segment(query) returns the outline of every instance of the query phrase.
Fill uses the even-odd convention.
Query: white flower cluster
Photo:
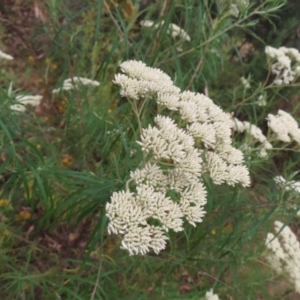
[[[265,47],[265,53],[272,62],[271,69],[272,73],[276,75],[274,82],[276,85],[287,84],[291,83],[296,77],[300,76],[300,54],[298,50],[294,48],[281,47],[277,49],[270,46]]]
[[[240,14],[240,10],[244,10],[249,4],[249,0],[234,0],[235,3],[231,3],[230,5],[229,12],[230,16],[235,17],[233,18],[238,18],[239,14]]]
[[[240,12],[237,5],[233,3],[230,5],[229,14],[229,15],[235,18],[238,18]]]
[[[121,96],[137,100],[141,98],[146,98],[158,94],[159,101],[163,103],[167,102],[174,106],[175,110],[178,100],[179,100],[177,95],[180,91],[180,89],[174,86],[172,81],[170,77],[159,69],[151,68],[146,66],[143,62],[137,61],[126,61],[119,66],[124,74],[116,74],[113,82],[121,87]]]
[[[0,58],[2,58],[8,60],[13,60],[14,59],[11,55],[7,54],[0,50]]]
[[[244,77],[241,77],[240,80],[242,84],[244,87],[244,89],[249,89],[251,87],[250,82],[249,80]]]
[[[268,125],[271,130],[275,135],[277,140],[289,143],[289,142],[294,141],[300,144],[300,129],[299,129],[297,121],[288,113],[282,110],[279,110],[277,114],[277,115],[268,114],[267,121],[268,119]]]
[[[108,228],[109,232],[123,235],[122,248],[128,250],[129,254],[144,254],[151,250],[158,254],[165,247],[167,238],[165,232],[171,229],[175,231],[183,231],[183,218],[194,226],[202,221],[205,212],[203,208],[206,203],[206,191],[200,177],[207,174],[215,184],[226,183],[230,185],[239,184],[243,186],[249,186],[250,182],[248,170],[243,164],[243,153],[232,146],[230,116],[224,112],[210,99],[204,95],[187,91],[181,92],[173,83],[169,76],[157,69],[147,67],[144,63],[136,61],[128,61],[121,64],[121,70],[126,74],[116,74],[114,82],[122,87],[121,95],[137,100],[144,97],[156,97],[158,103],[164,107],[174,111],[184,124],[181,129],[170,117],[159,115],[154,118],[154,126],[150,125],[142,130],[139,144],[144,154],[145,160],[142,167],[130,173],[130,178],[126,185],[128,190],[113,193],[111,200],[106,206],[106,213],[110,221]],[[129,182],[134,182],[135,190],[129,191]]]
[[[257,105],[262,107],[267,105],[266,95],[261,94],[258,98],[258,100],[254,103]]]
[[[69,90],[77,88],[80,84],[83,85],[87,85],[98,86],[101,84],[97,81],[86,78],[78,77],[72,77],[74,78],[69,78],[63,81],[63,83],[62,87],[55,89],[52,90],[52,93],[58,93],[64,90]]]
[[[42,95],[19,95],[17,96],[16,97],[16,102],[17,100],[18,104],[11,105],[10,108],[11,109],[16,111],[25,112],[26,108],[25,105],[30,105],[34,107],[39,106],[43,97]]]
[[[272,254],[267,257],[268,261],[274,270],[279,274],[286,272],[295,282],[295,288],[296,292],[300,293],[300,244],[298,241],[296,236],[288,226],[282,227],[285,225],[279,221],[274,222],[275,227],[276,235],[279,234],[280,239],[271,233],[267,234],[266,242],[265,243],[268,249],[272,250]]]
[[[267,139],[265,135],[263,134],[261,129],[255,125],[250,123],[247,121],[241,121],[236,118],[232,118],[231,121],[231,125],[233,130],[238,132],[241,133],[246,132],[251,139],[250,142],[252,144],[256,144],[254,143],[259,142],[261,144],[260,148],[259,157],[263,157],[267,156],[267,150],[269,150],[273,148],[271,144]]]
[[[191,41],[191,39],[190,37],[185,30],[181,28],[175,24],[171,23],[168,28],[167,33],[174,39],[179,38],[185,41]],[[154,21],[148,20],[144,20],[140,22],[140,23],[142,27],[154,27],[156,30],[164,25],[164,21],[161,21],[156,24],[154,24]]]
[[[269,129],[271,133],[273,133],[269,140],[272,141],[276,140],[288,143],[295,141],[300,146],[300,129],[296,120],[288,113],[280,109],[276,115],[268,114],[267,120]],[[261,148],[259,154],[260,157],[267,157],[267,151],[273,148],[271,143],[269,142],[267,138],[257,126],[246,121],[242,122],[236,118],[232,118],[231,123],[232,129],[240,133],[246,132],[250,136],[252,137],[252,142],[250,139],[250,144],[254,144],[257,142],[261,143]]]
[[[210,289],[210,291],[206,292],[205,296],[205,300],[220,300],[220,299],[217,294],[215,294],[213,293],[213,289]]]
[[[280,188],[285,190],[286,191],[290,191],[296,194],[296,195],[300,195],[300,182],[298,181],[290,180],[292,181],[287,181],[284,177],[280,176],[277,176],[273,178],[275,182]]]

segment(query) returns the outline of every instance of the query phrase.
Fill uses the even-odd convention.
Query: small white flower
[[[298,241],[296,235],[292,231],[289,226],[285,225],[279,221],[275,221],[274,224],[276,233],[281,237],[281,241],[271,233],[268,233],[266,241],[266,246],[273,252],[271,256],[268,260],[271,264],[271,266],[275,269],[277,273],[282,273],[283,271],[289,274],[291,278],[295,283],[295,288],[296,292],[300,293],[300,244]]]
[[[169,27],[168,33],[171,34],[172,38],[174,39],[178,37],[183,40],[189,42],[191,41],[191,39],[187,32],[175,24],[171,23]]]
[[[244,123],[236,118],[232,118],[231,121],[231,126],[233,130],[238,132],[241,133],[245,131],[246,129]]]
[[[291,140],[293,140],[300,144],[300,129],[299,129],[297,121],[288,113],[282,110],[279,110],[277,115],[268,114],[267,121],[268,119],[268,125],[269,127],[276,136],[277,140],[285,142],[291,142]]]
[[[154,21],[148,20],[142,20],[140,23],[141,26],[144,27],[152,27],[154,25]]]
[[[242,151],[239,150],[228,144],[220,144],[215,148],[217,154],[229,164],[237,164],[239,165],[243,163],[244,161],[244,157]]]
[[[114,192],[111,198],[111,202],[106,204],[106,214],[110,221],[108,228],[108,233],[123,234],[127,232],[129,228],[140,225],[147,225],[146,220],[148,216],[147,211],[143,210],[138,204],[137,206],[137,201],[133,193],[121,191],[122,192]]]
[[[244,87],[244,89],[249,89],[251,87],[250,84],[249,80],[244,77],[241,77],[240,80],[242,84]]]
[[[296,77],[300,76],[300,66],[296,66],[295,69],[295,76],[298,76]],[[299,60],[299,62],[300,62],[300,61]]]
[[[136,194],[137,204],[140,205],[145,212],[149,217],[159,220],[162,224],[162,226],[167,232],[169,228],[177,232],[183,230],[182,226],[183,222],[182,218],[183,216],[179,206],[168,197],[165,196],[165,193],[155,191],[153,187],[142,184],[137,187],[137,192]]]
[[[245,121],[243,122],[245,129],[245,131],[256,140],[263,144],[263,143],[267,141],[267,139],[265,135],[263,134],[261,129],[255,125],[248,122],[249,121]]]
[[[272,73],[276,75],[274,82],[275,85],[287,84],[291,83],[295,78],[295,77],[299,76],[299,70],[300,54],[298,50],[294,48],[281,47],[278,49],[268,46],[265,48],[265,52],[272,62],[271,69]]]
[[[214,125],[209,123],[201,123],[195,122],[188,126],[187,125],[187,130],[195,139],[199,138],[206,148],[214,148],[216,143],[216,134]]]
[[[144,168],[135,170],[134,172],[130,172],[130,177],[134,180],[137,185],[146,184],[150,186],[154,187],[160,190],[165,190],[168,184],[168,180],[167,176],[163,174],[163,172],[159,166],[155,164],[147,163]]]
[[[16,101],[20,104],[15,104],[10,106],[10,110],[11,109],[16,111],[25,112],[26,108],[25,105],[30,105],[34,107],[40,105],[41,101],[43,98],[43,96],[41,95],[19,95],[17,96],[16,97]]]
[[[263,107],[261,106],[266,106],[267,104],[266,97],[264,95],[260,95],[258,98],[257,102],[256,103],[257,105]]]
[[[180,167],[176,168],[175,166],[175,168],[168,171],[168,180],[170,188],[170,190],[173,190],[179,193],[183,191],[183,190],[191,185],[196,184],[200,181],[199,180],[198,177],[194,174],[190,172],[187,172]]]
[[[237,5],[236,4],[232,4],[231,3],[229,12],[230,16],[231,16],[235,18],[238,18],[239,14],[240,13]]]
[[[124,62],[120,65],[121,71],[126,74],[116,74],[113,82],[121,87],[121,95],[125,97],[131,98],[137,100],[140,98],[145,98],[158,95],[160,97],[162,105],[168,106],[176,108],[176,96],[180,91],[180,89],[174,85],[170,77],[159,69],[148,67],[144,63],[139,61],[132,60]],[[175,98],[171,96],[175,93]]]
[[[187,32],[178,26],[178,25],[171,23],[168,28],[167,33],[174,39],[178,38],[177,37],[183,40],[188,42],[192,40],[191,39]],[[164,25],[164,21],[161,21],[154,25],[154,22],[150,20],[144,20],[140,22],[141,26],[146,27],[152,27],[156,28],[156,29],[161,27]]]
[[[206,292],[205,296],[205,300],[220,300],[220,299],[217,294],[215,294],[213,293],[213,289],[210,289],[210,291]]]
[[[167,238],[164,233],[164,230],[157,226],[146,225],[145,227],[131,227],[129,231],[124,235],[121,248],[127,250],[130,255],[139,255],[137,254],[143,255],[147,253],[151,248],[157,254],[165,248]]]
[[[210,177],[212,180],[214,184],[219,185],[225,182],[227,177],[227,170],[228,168],[226,163],[220,156],[213,152],[207,152],[206,155],[207,163],[207,167]]]
[[[7,54],[0,50],[0,58],[2,58],[8,60],[13,60],[14,59],[11,55]]]
[[[286,191],[290,191],[294,193],[296,196],[300,195],[300,182],[298,181],[290,180],[292,181],[285,181],[287,180],[283,177],[281,176],[277,176],[273,178],[273,179],[278,186],[282,189]]]
[[[240,184],[244,187],[246,187],[250,186],[251,180],[250,182],[249,170],[243,165],[229,165],[227,171],[228,174],[226,178],[226,183],[229,185],[234,185],[239,183]]]
[[[202,222],[203,218],[206,213],[204,210],[204,206],[206,203],[206,195],[207,193],[202,183],[200,182],[193,184],[180,192],[181,199],[180,200],[180,208],[187,220],[191,225],[196,226],[196,223],[198,223]]]
[[[15,111],[24,112],[26,111],[26,107],[24,105],[18,104],[13,104],[15,105],[11,105],[10,108],[11,109]]]
[[[298,62],[300,62],[300,54],[298,50],[298,49],[293,48],[281,47],[280,46],[279,50],[288,55],[293,59],[294,59]]]
[[[97,81],[86,78],[80,77],[75,76],[77,77],[69,78],[63,81],[63,83],[62,87],[55,89],[52,90],[52,93],[58,93],[64,90],[68,90],[75,89],[80,85],[85,85],[98,86],[101,84]]]
[[[271,114],[268,114],[267,121],[268,119],[268,126],[276,135],[277,140],[285,142],[290,142],[291,140],[289,136],[289,132],[287,128],[283,124],[281,119]]]
[[[147,153],[152,152],[155,159],[169,159],[175,162],[179,162],[186,157],[186,151],[193,148],[194,142],[193,138],[185,132],[177,127],[172,119],[168,117],[157,116],[154,120],[158,127],[152,127],[150,124],[147,129],[143,129],[141,140],[138,144],[142,146],[142,150]]]
[[[164,93],[158,92],[157,99],[157,103],[169,109],[170,110],[178,110],[179,102],[179,94],[175,93],[172,94],[168,93]]]

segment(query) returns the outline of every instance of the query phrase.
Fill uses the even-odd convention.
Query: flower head
[[[192,40],[185,30],[179,27],[178,25],[171,23],[168,28],[167,33],[174,39],[179,38],[183,40],[188,42]],[[142,27],[152,27],[156,28],[156,29],[161,27],[164,25],[164,21],[161,21],[156,24],[153,21],[149,20],[144,20],[140,22],[140,23]]]
[[[64,90],[69,90],[78,88],[79,85],[85,85],[98,86],[101,84],[97,81],[86,78],[80,77],[75,76],[75,77],[64,80],[63,83],[62,87],[55,89],[52,90],[52,93],[58,93]]]
[[[271,67],[271,72],[276,75],[274,82],[276,85],[287,84],[291,83],[296,77],[300,75],[298,72],[299,68],[300,58],[300,54],[298,50],[294,48],[281,47],[278,49],[268,46],[265,48],[265,52],[270,61],[272,62]]]
[[[211,289],[207,292],[206,292],[205,296],[205,300],[220,300],[220,299],[217,294],[215,294],[213,293],[213,289]]]
[[[173,83],[170,77],[159,69],[148,67],[144,63],[136,61],[128,61],[120,65],[123,74],[116,74],[114,82],[121,87],[121,95],[136,100],[152,96],[162,107],[176,114],[176,119],[162,114],[156,116],[153,123],[142,129],[138,143],[143,153],[143,161],[138,169],[132,171],[126,185],[126,191],[116,192],[111,196],[111,202],[106,205],[107,215],[110,221],[108,228],[109,232],[123,235],[122,248],[127,250],[130,255],[137,254],[144,254],[151,250],[158,254],[165,247],[167,238],[164,233],[169,230],[182,231],[184,220],[194,226],[202,221],[206,213],[204,209],[207,193],[202,181],[202,175],[208,175],[215,184],[226,183],[230,185],[239,184],[243,186],[249,186],[250,182],[248,170],[243,164],[243,153],[232,146],[230,117],[208,97],[204,95],[187,91],[182,93]],[[178,120],[182,120],[182,126]]]
[[[280,236],[281,239],[279,239],[271,233],[268,233],[267,237],[265,242],[267,247],[272,253],[267,259],[278,274],[284,272],[288,273],[295,283],[295,290],[300,294],[300,244],[296,236],[292,231],[289,226],[285,225],[279,221],[274,222],[276,234]]]
[[[11,55],[7,54],[0,50],[0,60],[1,58],[4,59],[9,60],[13,60],[14,59]]]
[[[26,108],[24,105],[30,105],[34,107],[40,105],[41,101],[43,98],[43,96],[41,95],[20,95],[16,96],[16,101],[19,103],[10,106],[10,110],[11,109],[16,111],[25,112]]]
[[[279,110],[277,115],[275,115],[269,114],[267,118],[269,127],[275,135],[277,140],[285,142],[291,142],[291,140],[293,140],[300,144],[300,129],[299,129],[297,121],[288,113],[282,110]]]

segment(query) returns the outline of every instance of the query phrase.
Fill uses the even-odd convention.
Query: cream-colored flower
[[[230,9],[229,12],[230,16],[235,17],[233,18],[238,18],[240,12],[237,5],[233,3],[230,5]]]
[[[244,77],[241,77],[240,80],[242,84],[244,87],[244,89],[249,89],[251,86],[249,80]]]
[[[0,58],[8,60],[13,60],[14,59],[11,55],[7,54],[0,50]]]
[[[266,241],[266,245],[272,252],[272,254],[268,261],[271,262],[271,266],[275,269],[277,273],[281,273],[286,272],[295,283],[295,288],[296,292],[300,293],[300,244],[296,236],[288,226],[279,221],[275,221],[274,224],[276,233],[280,236],[281,240],[280,240],[271,233],[268,233]]]
[[[55,89],[52,90],[52,93],[58,93],[64,90],[69,90],[78,88],[78,86],[83,85],[99,86],[101,84],[97,81],[86,78],[80,77],[75,76],[75,77],[64,80],[63,83],[62,87]]]
[[[257,98],[259,99],[254,103],[257,105],[263,107],[267,105],[266,97],[265,95],[261,95]]]
[[[41,95],[20,95],[16,96],[16,101],[19,103],[10,106],[10,109],[17,111],[24,112],[26,111],[26,106],[24,105],[30,105],[34,107],[40,105],[41,101],[43,98],[43,96]]]
[[[205,296],[205,300],[220,300],[220,299],[217,294],[214,294],[213,289],[210,289],[210,291],[206,292]]]
[[[188,42],[192,40],[185,30],[179,27],[178,25],[171,23],[168,28],[167,33],[174,39],[179,38],[183,40]],[[140,22],[140,23],[142,27],[153,27],[156,29],[161,27],[164,25],[164,21],[161,21],[155,24],[153,21],[149,20],[144,20]]]
[[[269,127],[276,136],[277,140],[285,142],[291,142],[291,140],[293,140],[300,144],[300,130],[298,126],[298,122],[288,113],[282,110],[279,110],[277,115],[275,115],[269,114],[267,118]]]
[[[144,155],[142,166],[134,171],[130,172],[130,178],[126,184],[126,192],[113,193],[111,200],[106,207],[109,224],[109,232],[123,235],[122,248],[127,250],[130,255],[139,254],[144,254],[152,250],[157,253],[164,249],[167,239],[164,233],[169,230],[182,231],[184,219],[194,226],[202,221],[205,214],[204,206],[206,202],[206,191],[201,178],[204,173],[208,174],[215,184],[226,183],[230,185],[239,184],[243,186],[250,186],[250,180],[248,170],[243,164],[244,160],[242,152],[232,146],[230,116],[205,95],[187,91],[182,93],[173,83],[170,77],[158,69],[147,67],[144,63],[136,61],[129,61],[121,64],[121,69],[124,74],[116,74],[114,82],[121,87],[121,95],[136,100],[152,97],[164,108],[174,112],[175,118],[163,115],[157,115],[154,119],[154,124],[149,124],[147,128],[143,128],[138,142]],[[159,225],[152,227],[150,220],[156,220]]]
[[[298,69],[299,71],[300,55],[298,50],[294,48],[281,47],[278,49],[268,46],[265,49],[265,53],[272,63],[271,68],[272,73],[276,75],[274,82],[277,85],[285,84],[289,84],[294,81],[295,77],[299,76]]]

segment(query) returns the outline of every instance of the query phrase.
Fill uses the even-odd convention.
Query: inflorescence
[[[115,75],[114,83],[121,87],[121,95],[127,97],[129,101],[146,101],[150,98],[154,98],[161,107],[173,112],[171,116],[177,116],[176,120],[167,115],[157,115],[154,119],[154,124],[150,124],[147,128],[143,128],[138,142],[144,155],[140,168],[130,173],[130,178],[126,184],[126,190],[112,193],[111,200],[106,206],[106,213],[109,219],[108,232],[123,235],[121,248],[126,249],[130,255],[139,254],[145,254],[151,250],[158,254],[166,245],[167,238],[166,233],[170,228],[176,232],[183,230],[184,219],[194,226],[202,221],[205,214],[204,206],[207,201],[207,193],[202,180],[203,176],[210,177],[213,183],[217,185],[225,183],[229,185],[240,184],[245,187],[250,185],[249,171],[244,164],[243,153],[232,146],[231,131],[231,120],[230,115],[226,113],[205,95],[188,91],[182,92],[173,83],[170,77],[160,70],[146,66],[143,62],[133,60],[124,62],[120,66],[123,73]]]
[[[276,75],[274,82],[276,85],[289,84],[294,81],[294,79],[300,76],[300,54],[298,50],[294,48],[281,47],[277,49],[270,46],[268,46],[264,49],[266,54],[271,63],[271,70],[272,74]]]
[[[267,118],[269,131],[268,138],[264,135],[261,129],[255,125],[250,123],[247,121],[243,121],[243,122],[236,118],[231,118],[232,126],[233,130],[239,133],[243,133],[245,132],[248,136],[248,144],[245,144],[243,148],[247,147],[251,150],[251,144],[259,143],[260,150],[258,154],[259,157],[266,157],[269,150],[273,149],[271,142],[281,142],[290,143],[294,142],[298,147],[300,144],[300,129],[297,121],[288,113],[280,109],[277,114],[278,115],[268,114]]]
[[[287,273],[294,282],[296,292],[300,293],[300,244],[296,236],[292,231],[289,226],[285,225],[279,221],[275,221],[274,226],[275,224],[276,237],[273,233],[268,233],[267,237],[265,242],[268,249],[273,253],[267,256],[268,261],[272,267],[278,274]]]

